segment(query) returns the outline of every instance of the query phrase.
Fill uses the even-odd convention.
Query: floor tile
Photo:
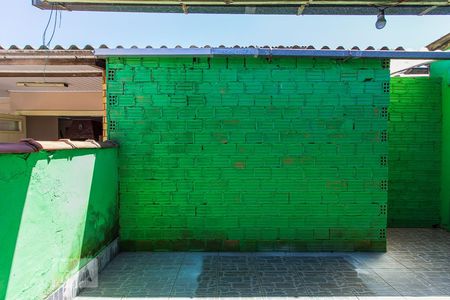
[[[77,300],[109,299],[113,300],[148,299],[199,299],[203,300],[212,299],[256,299],[337,300],[408,299],[450,299],[450,233],[437,229],[389,229],[388,234],[388,251],[384,253],[366,253],[356,252],[342,253],[311,252],[299,253],[277,252],[237,253],[167,252],[163,253],[131,252],[120,253],[113,261],[109,263],[99,276],[98,287],[83,290]]]

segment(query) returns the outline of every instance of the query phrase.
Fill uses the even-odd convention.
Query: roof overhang
[[[86,65],[91,66],[104,67],[104,62],[96,57],[91,50],[43,50],[13,49],[9,49],[5,50],[0,48],[0,65],[73,65]]]
[[[87,11],[108,11],[131,12],[168,13],[241,14],[251,14],[304,15],[376,15],[380,8],[386,8],[386,15],[446,15],[450,14],[449,0],[341,0],[227,0],[195,0],[191,1],[167,0],[33,0],[33,5],[42,9],[53,9]]]
[[[101,91],[102,80],[104,68],[104,60],[94,56],[93,51],[87,50],[47,50],[9,49],[7,50],[0,50],[0,94],[7,94],[11,92],[66,92],[89,91]]]
[[[254,48],[222,48],[135,48],[125,49],[121,48],[111,49],[96,49],[94,53],[98,58],[133,56],[139,56],[143,57],[148,56],[158,57],[173,56],[185,57],[188,56],[204,56],[208,57],[221,56],[251,56],[256,57],[260,56],[267,57],[283,56],[294,57],[309,57],[340,58],[344,59],[353,58],[367,58],[390,59],[423,59],[446,60],[450,60],[450,51],[428,51],[372,50],[342,50],[320,49],[308,49]]]
[[[429,65],[435,61],[433,60],[404,60],[398,59],[400,60],[392,60],[390,64],[390,70],[391,76],[395,77],[396,76],[427,76],[430,74],[423,74],[411,73],[414,69],[423,68],[429,69]]]

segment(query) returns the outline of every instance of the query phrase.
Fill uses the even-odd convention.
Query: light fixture
[[[62,87],[66,88],[70,85],[68,83],[62,82],[18,82],[15,84],[19,87]]]
[[[385,14],[384,9],[380,9],[378,14],[377,16],[377,20],[375,24],[375,27],[380,30],[384,28],[387,22],[385,16]]]

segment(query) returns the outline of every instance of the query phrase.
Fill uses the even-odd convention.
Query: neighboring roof
[[[390,70],[391,76],[406,73],[410,70],[416,68],[418,68],[423,66],[427,66],[433,62],[435,60],[401,60],[393,59],[395,60],[391,60],[390,66]]]
[[[89,77],[102,76],[102,69],[104,66],[104,61],[98,59],[93,53],[94,48],[87,46],[82,50],[75,46],[70,46],[67,50],[60,46],[50,49],[43,47],[36,49],[28,45],[21,49],[14,45],[6,49],[0,46],[0,77],[12,77],[25,76],[29,77],[44,76],[42,73],[46,73],[47,77]]]
[[[348,58],[370,58],[393,59],[442,59],[446,60],[450,59],[450,51],[407,51],[402,48],[397,48],[397,50],[389,50],[385,47],[378,51],[371,48],[364,50],[355,47],[349,50],[339,48],[335,50],[325,47],[321,49],[298,47],[278,47],[274,48],[266,47],[261,48],[255,47],[244,48],[240,47],[228,48],[222,46],[217,48],[133,48],[125,49],[121,48],[111,49],[101,48],[95,50],[94,54],[99,57],[143,56],[154,56],[158,57],[171,56],[206,56],[210,57],[217,56],[279,56],[302,57]]]
[[[11,45],[8,47],[4,47],[0,44],[0,50],[7,50],[11,51],[16,50],[20,51],[23,50],[29,51],[38,50],[43,51],[54,50],[56,54],[57,52],[55,51],[61,50],[65,50],[65,52],[69,51],[81,51],[81,53],[86,53],[90,52],[95,49],[94,47],[88,44],[83,47],[80,47],[76,45],[72,45],[68,47],[64,48],[64,47],[60,45],[56,45],[52,48],[50,48],[46,46],[34,47],[30,45],[27,45],[22,48],[17,46],[18,45]],[[99,47],[105,47],[107,46],[103,45]]]
[[[37,64],[42,63],[49,64],[72,65],[77,64],[96,65],[97,61],[93,53],[94,48],[88,45],[81,49],[73,45],[66,49],[58,45],[51,49],[44,47],[42,47],[35,49],[29,45],[22,48],[13,45],[7,48],[0,46],[0,64],[4,65],[9,64]]]
[[[427,77],[430,73],[430,66],[435,60],[391,60],[390,69],[390,73],[391,77],[419,77],[423,76]]]
[[[225,14],[268,14],[291,15],[377,15],[379,7],[387,9],[385,14],[394,15],[422,15],[426,14],[439,15],[450,14],[450,8],[448,0],[352,0],[300,0],[296,1],[288,0],[190,0],[183,1],[176,0],[33,0],[33,5],[42,9],[51,9],[55,8],[65,10],[98,11],[143,12],[164,13],[202,13]]]
[[[446,50],[450,49],[450,33],[449,33],[444,36],[438,39],[426,46],[427,49],[431,51],[440,50]]]
[[[94,56],[92,47],[85,47],[86,50],[80,50],[77,46],[72,46],[67,50],[59,46],[49,50],[43,48],[37,50],[28,45],[23,48],[12,46],[6,50],[0,46],[0,94],[4,94],[8,92],[45,92],[49,91],[68,92],[100,92],[102,88],[103,76],[105,61]],[[25,86],[19,86],[17,82],[37,82],[44,81],[48,83],[57,82],[62,82],[68,85],[63,87]]]

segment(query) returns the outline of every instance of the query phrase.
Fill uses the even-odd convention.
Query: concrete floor
[[[388,298],[403,299],[422,297],[444,299],[450,299],[450,233],[437,229],[389,229],[388,234],[388,253],[219,253],[150,253],[146,252],[120,253],[106,268],[100,275],[98,287],[83,290],[77,300],[108,299],[121,299],[216,298],[266,299],[281,298],[304,299],[384,299]]]

